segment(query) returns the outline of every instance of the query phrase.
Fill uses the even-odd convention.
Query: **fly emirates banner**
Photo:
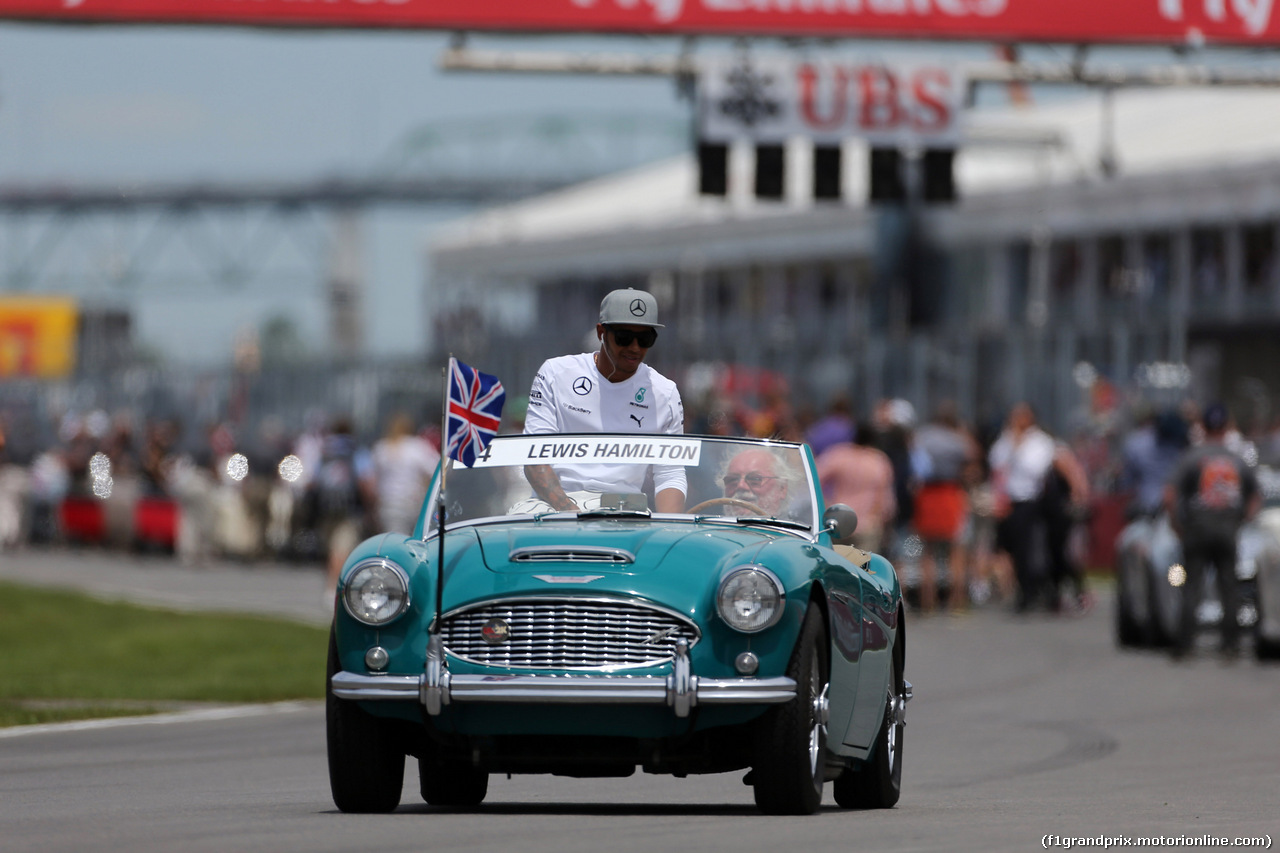
[[[644,33],[997,40],[1006,41],[1280,45],[1280,24],[1273,10],[1280,0],[0,0],[0,19],[138,23],[238,24],[248,26],[405,28],[512,32]]]

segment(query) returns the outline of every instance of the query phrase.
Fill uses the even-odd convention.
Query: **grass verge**
[[[104,602],[82,594],[0,583],[0,704],[0,726],[117,716],[169,710],[176,703],[240,703],[322,698],[328,632],[323,628],[253,616],[168,611],[124,603]]]

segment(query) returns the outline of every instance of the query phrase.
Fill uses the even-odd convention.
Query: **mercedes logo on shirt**
[[[642,299],[636,298],[630,304],[630,311],[633,316],[641,317],[645,315],[647,310],[645,304]]]
[[[573,383],[572,388],[576,394],[583,396],[589,394],[592,389],[592,382],[587,376],[580,376]]]

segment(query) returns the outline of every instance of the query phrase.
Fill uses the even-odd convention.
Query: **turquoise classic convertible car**
[[[805,445],[745,439],[597,434],[497,437],[470,469],[456,465],[438,472],[413,535],[382,533],[357,546],[342,571],[330,643],[327,685],[328,760],[333,799],[343,812],[386,812],[400,804],[406,755],[417,758],[421,793],[429,805],[475,806],[486,797],[489,774],[554,774],[579,777],[629,776],[636,771],[679,775],[744,771],[758,807],[771,814],[808,814],[819,808],[827,781],[840,807],[888,808],[899,800],[906,701],[904,605],[894,568],[883,558],[846,545],[857,518],[846,506],[825,507],[809,450]],[[525,472],[532,466],[555,471],[577,508],[558,512],[535,496]],[[653,511],[654,480],[682,485],[687,495],[683,513]]]

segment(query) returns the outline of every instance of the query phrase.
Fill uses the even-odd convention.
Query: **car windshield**
[[[812,532],[818,514],[807,455],[802,445],[740,438],[604,434],[498,436],[470,468],[454,462],[444,478],[448,525],[499,517],[533,519],[557,511],[538,497],[529,482],[530,466],[549,466],[576,507],[578,517],[642,517],[655,513],[654,492],[677,487],[685,492],[683,515]],[[436,527],[435,508],[442,477],[437,476],[429,501],[428,534]]]

